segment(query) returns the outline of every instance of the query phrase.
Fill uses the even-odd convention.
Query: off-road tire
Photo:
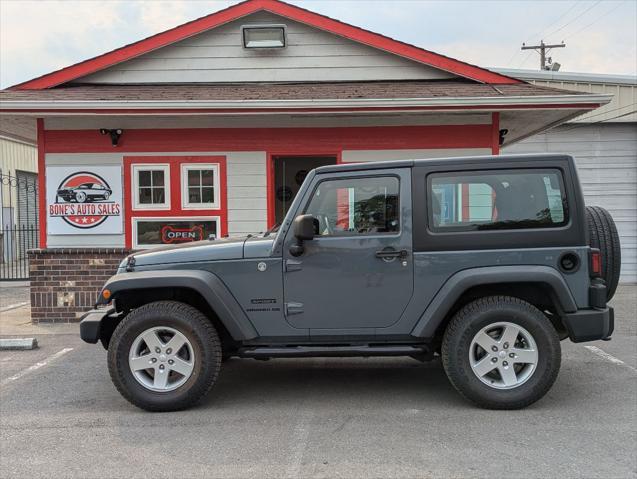
[[[544,396],[556,380],[560,368],[561,358],[561,350],[558,334],[548,318],[539,310],[529,303],[517,298],[502,296],[491,296],[476,300],[466,305],[455,314],[448,325],[444,334],[441,352],[443,366],[451,383],[460,394],[480,407],[490,409],[520,409],[532,404]],[[483,383],[472,371],[469,357],[471,340],[481,329],[491,324],[505,321],[521,326],[532,335],[537,345],[538,361],[535,370],[526,382],[512,389],[495,389]]]
[[[603,208],[598,206],[586,206],[586,212],[589,234],[589,245],[593,248],[599,249],[601,254],[602,262],[602,278],[605,280],[607,289],[607,300],[610,300],[614,295],[619,281],[621,266],[621,249],[619,235],[613,219],[609,212]]]
[[[174,301],[159,301],[144,305],[130,312],[117,326],[110,341],[108,352],[108,367],[112,381],[123,397],[136,406],[149,411],[173,411],[185,409],[200,401],[209,391],[216,382],[220,369],[222,354],[221,343],[214,327],[204,314],[192,306]],[[192,374],[186,382],[174,391],[157,392],[147,389],[136,380],[131,371],[128,360],[129,352],[135,338],[148,328],[164,326],[176,329],[189,339],[195,353],[194,368]]]

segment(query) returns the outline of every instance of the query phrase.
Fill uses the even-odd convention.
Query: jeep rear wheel
[[[134,405],[150,411],[172,411],[186,408],[198,402],[214,385],[220,369],[222,349],[218,336],[212,324],[200,311],[186,304],[173,301],[160,301],[145,305],[134,310],[124,318],[114,331],[108,350],[108,364],[112,381],[121,394]]]
[[[561,356],[560,342],[556,331],[548,318],[534,306],[518,298],[495,296],[480,299],[466,305],[452,319],[445,332],[442,345],[442,359],[444,368],[451,383],[461,394],[481,407],[493,409],[516,409],[526,407],[544,396],[554,383],[560,368]]]

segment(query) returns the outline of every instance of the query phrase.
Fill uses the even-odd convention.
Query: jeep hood
[[[273,237],[248,237],[225,238],[214,240],[205,240],[175,245],[164,246],[138,252],[132,254],[135,261],[135,267],[141,267],[162,264],[179,263],[200,262],[242,259],[246,257],[268,256],[273,243]],[[249,242],[249,248],[244,246]]]

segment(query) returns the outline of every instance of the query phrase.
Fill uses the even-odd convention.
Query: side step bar
[[[421,356],[431,354],[429,349],[423,345],[416,346],[406,345],[354,345],[352,346],[312,346],[268,347],[249,347],[239,349],[237,356],[245,358],[254,358],[258,359],[275,358],[321,357],[359,357],[382,356]]]

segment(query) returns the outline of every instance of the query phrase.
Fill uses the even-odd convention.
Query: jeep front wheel
[[[497,409],[519,409],[529,405],[543,397],[555,381],[560,368],[561,354],[559,338],[554,327],[546,316],[531,304],[517,298],[494,296],[479,299],[463,307],[452,319],[445,332],[442,345],[442,359],[444,368],[451,383],[463,396],[484,408]]]
[[[116,328],[111,339],[108,352],[108,366],[113,383],[122,395],[133,404],[148,411],[171,411],[184,409],[198,402],[214,385],[220,369],[222,351],[218,335],[210,321],[198,310],[186,304],[173,301],[160,301],[147,304],[130,312]]]

